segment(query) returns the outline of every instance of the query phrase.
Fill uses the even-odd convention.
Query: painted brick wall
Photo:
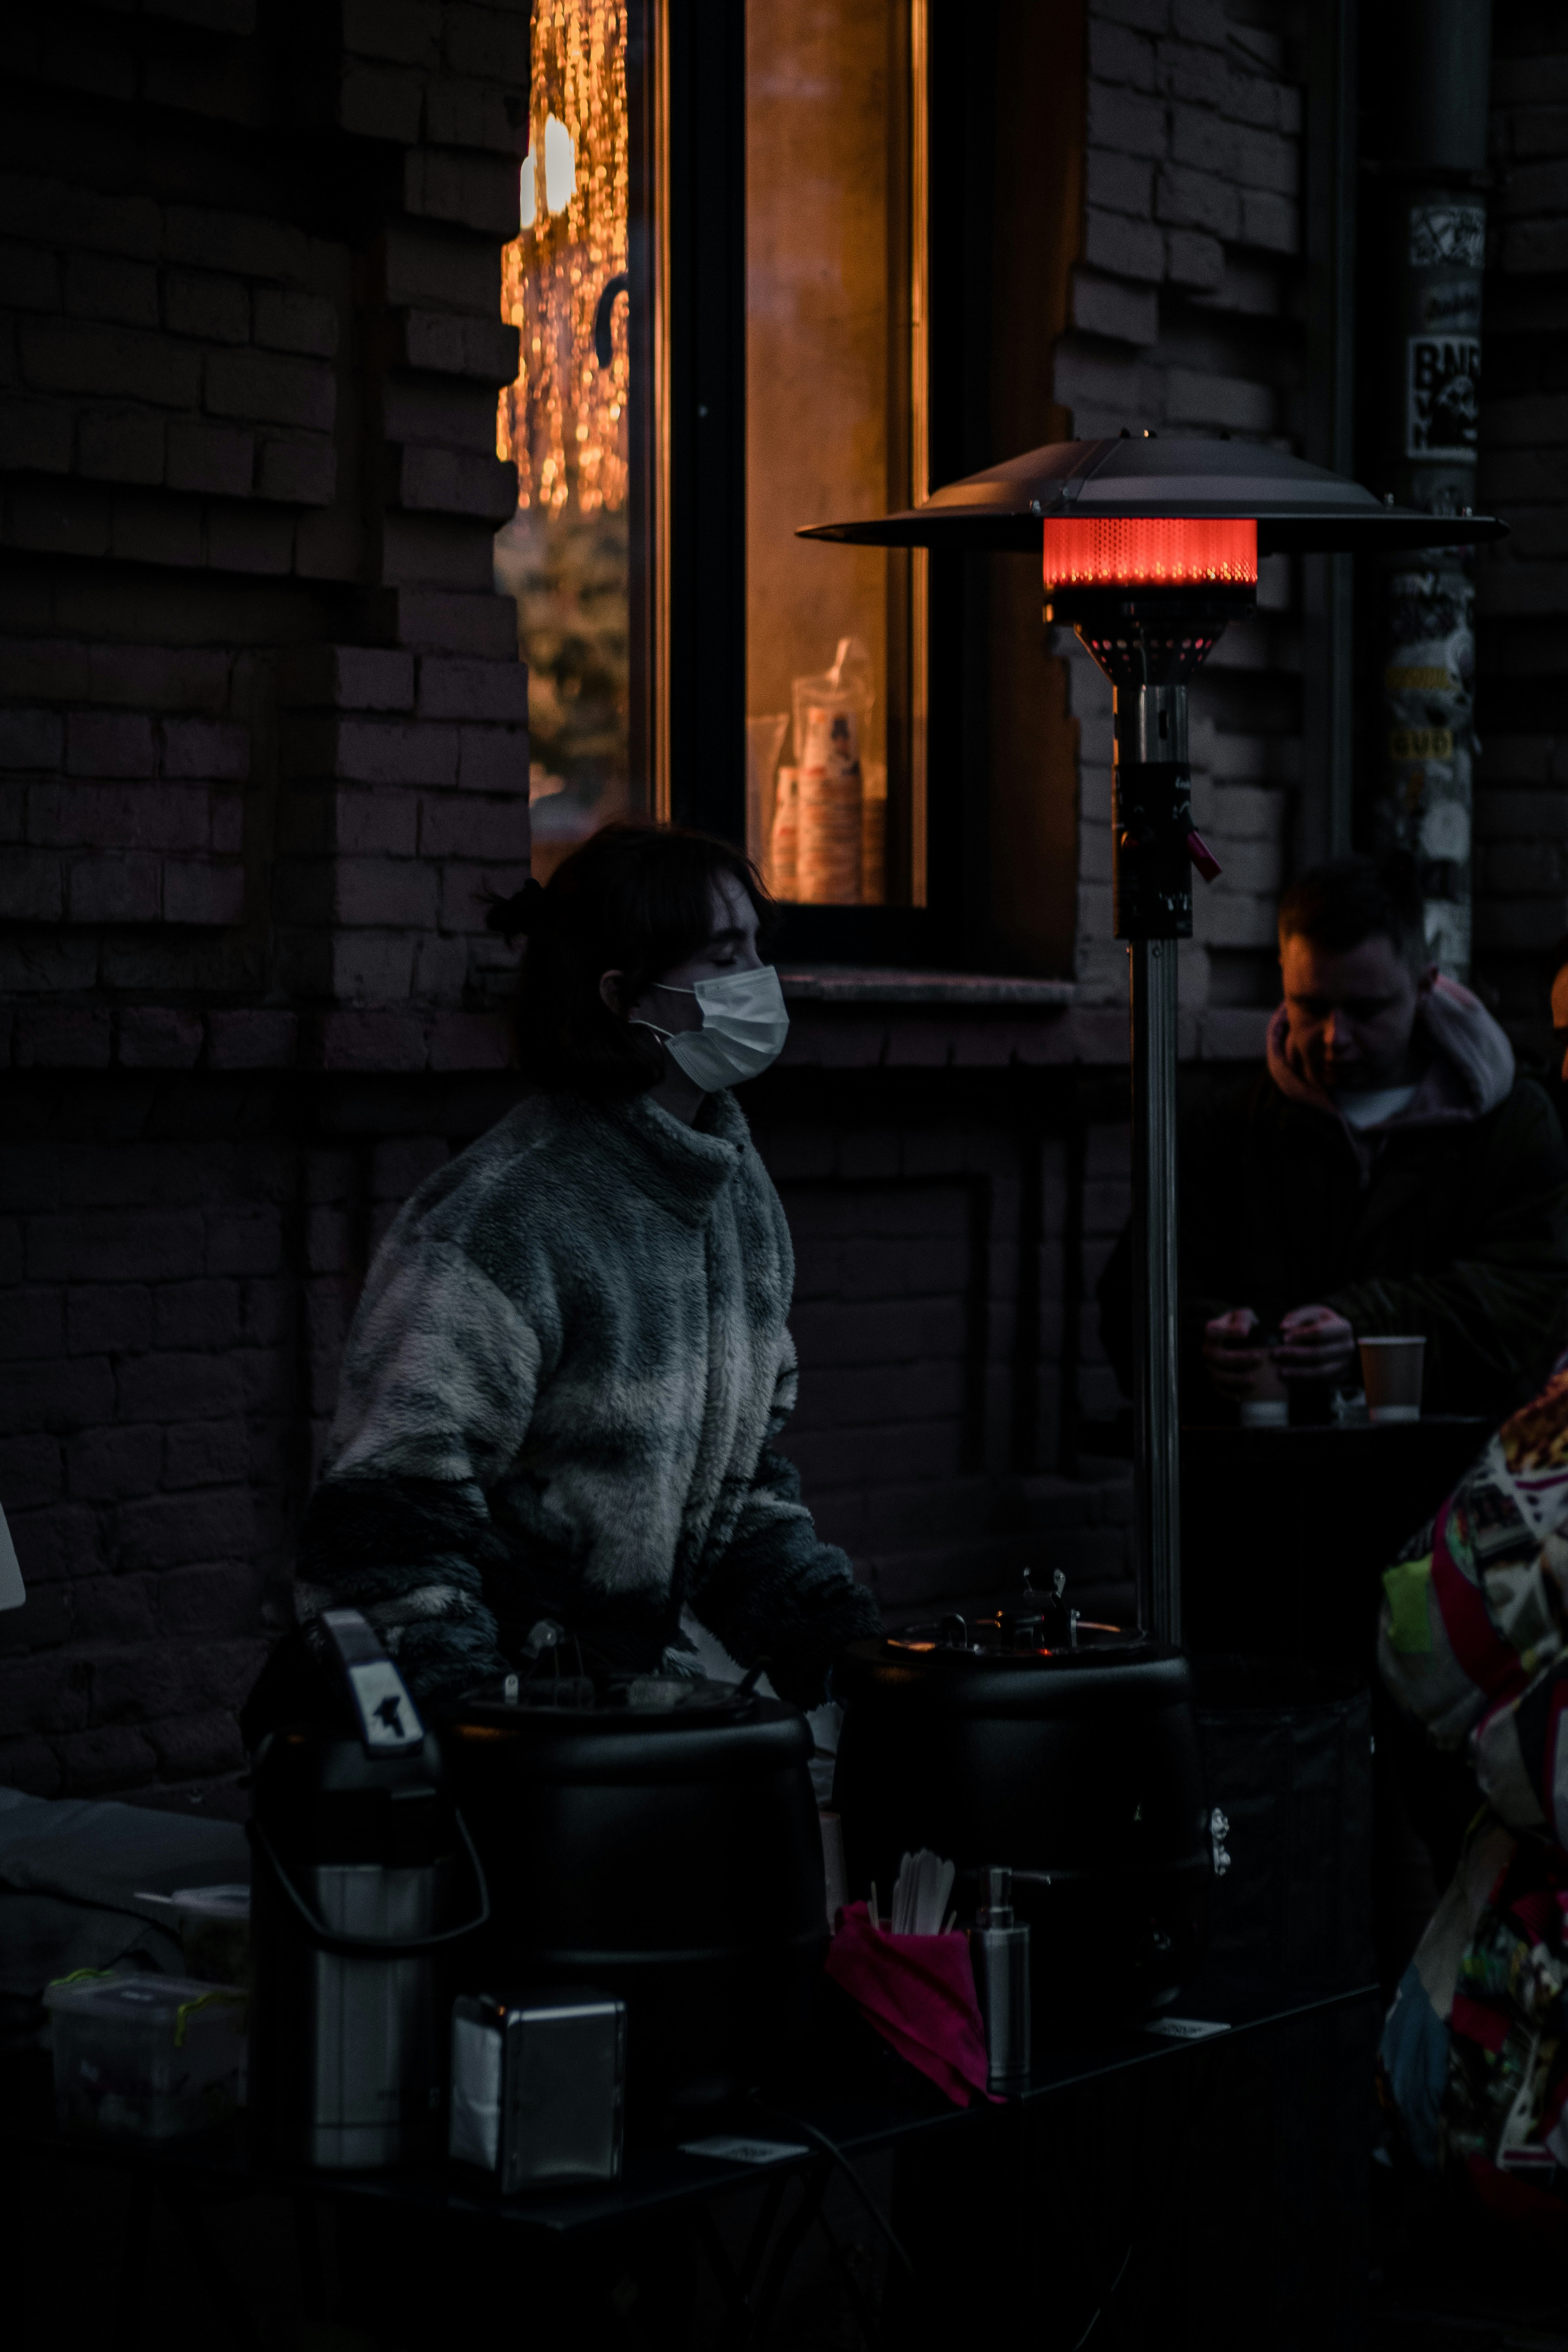
[[[15,1054],[28,1067],[76,1014],[72,1061],[196,1063],[205,1050],[193,1007],[308,1012],[289,1034],[304,1060],[410,1068],[495,1051],[492,1033],[451,1023],[489,1002],[493,963],[477,887],[515,887],[527,864],[526,690],[510,604],[492,593],[491,533],[514,503],[513,474],[494,455],[495,388],[516,373],[516,331],[499,320],[500,244],[516,222],[519,157],[527,143],[527,8],[425,1],[321,15],[312,37],[282,5],[237,1],[202,15],[89,13],[69,40],[33,28],[6,87],[0,222],[0,1000],[15,1010]],[[373,1027],[334,1011],[386,1009]]]
[[[1054,387],[1079,437],[1146,430],[1300,446],[1304,271],[1300,218],[1302,94],[1293,53],[1291,12],[1284,5],[1227,9],[1221,0],[1089,0],[1083,257],[1075,275],[1071,330],[1058,342]],[[1275,1003],[1274,918],[1293,788],[1301,781],[1300,586],[1287,558],[1265,562],[1256,619],[1229,630],[1198,675],[1191,695],[1194,819],[1226,870],[1217,884],[1194,886],[1194,939],[1181,953],[1181,1003],[1192,1015],[1183,1052],[1219,1060],[1253,1055],[1260,1046],[1259,1008]],[[1081,722],[1079,980],[1093,1001],[1125,1001],[1126,952],[1110,936],[1110,688],[1074,639],[1058,631],[1055,648],[1069,656],[1072,707]]]
[[[0,1780],[50,1790],[208,1786],[234,1767],[232,1709],[284,1607],[292,1532],[331,1406],[343,1333],[370,1252],[408,1190],[505,1108],[494,1005],[512,967],[482,928],[481,887],[512,887],[526,860],[526,704],[510,604],[491,593],[490,536],[512,493],[493,456],[494,391],[517,367],[497,305],[525,128],[527,7],[426,0],[297,17],[268,0],[28,20],[0,109],[0,1056],[8,1117],[0,1160],[0,1486],[34,1590],[26,1610],[0,1619]],[[1126,1473],[1085,1453],[1079,1431],[1116,1410],[1091,1292],[1126,1211],[1124,959],[1109,936],[1110,693],[1076,648],[1061,644],[1082,729],[1079,1003],[1052,1011],[798,1003],[788,1059],[750,1098],[798,1242],[803,1403],[791,1439],[825,1532],[847,1546],[889,1610],[905,1614],[1057,1565],[1105,1612],[1127,1604]],[[1258,0],[1089,0],[1088,163],[1081,254],[1054,386],[1078,433],[1151,428],[1299,441],[1301,421],[1300,88],[1284,7]],[[1558,626],[1562,40],[1548,11],[1500,17],[1498,232],[1488,311],[1487,491],[1529,520],[1482,578],[1482,971],[1522,1006],[1538,942],[1568,925],[1553,635]],[[1299,583],[1274,565],[1257,621],[1229,635],[1194,694],[1194,809],[1226,866],[1184,959],[1182,1049],[1188,1060],[1253,1055],[1273,990],[1272,912],[1301,763]]]
[[[370,1252],[413,1183],[493,1122],[511,1098],[505,1078],[154,1069],[13,1073],[0,1167],[0,1488],[30,1594],[24,1609],[0,1614],[0,1782],[50,1795],[174,1784],[200,1794],[242,1761],[234,1715],[286,1612],[293,1533],[332,1404],[342,1339]]]
[[[417,1175],[500,1115],[497,1000],[513,964],[483,926],[482,889],[516,887],[528,859],[526,689],[510,602],[493,593],[490,541],[516,491],[493,446],[496,389],[517,373],[517,332],[500,320],[500,247],[516,225],[519,160],[527,144],[528,7],[429,0],[300,13],[272,0],[39,13],[10,29],[0,138],[0,1056],[6,1115],[0,1147],[0,1485],[32,1598],[0,1622],[0,1778],[47,1791],[211,1782],[239,1759],[232,1712],[282,1614],[292,1540],[367,1252]]]
[[[1478,594],[1477,950],[1478,971],[1518,1038],[1547,1052],[1547,955],[1568,927],[1568,719],[1562,706],[1562,640],[1568,603],[1568,26],[1560,10],[1520,5],[1495,13],[1490,144],[1496,174],[1483,317],[1480,499],[1508,515],[1511,538],[1480,553]]]
[[[287,1612],[293,1533],[333,1407],[342,1339],[369,1258],[409,1190],[501,1115],[513,1095],[504,1075],[124,1067],[12,1072],[0,1171],[0,1487],[30,1591],[26,1608],[0,1615],[0,1782],[46,1794],[219,1787],[240,1763],[233,1712]],[[1014,1585],[1022,1568],[1062,1569],[1089,1615],[1130,1608],[1125,1466],[1068,1458],[1058,1367],[1067,1314],[1103,1257],[1118,1133],[1089,1124],[1086,1151],[1076,1145],[1078,1066],[1096,1034],[1074,1014],[867,1015],[799,1003],[786,1064],[751,1090],[751,1116],[796,1237],[801,1404],[787,1441],[826,1537],[844,1544],[894,1617]],[[1089,1410],[1105,1407],[1091,1366],[1081,1374]]]

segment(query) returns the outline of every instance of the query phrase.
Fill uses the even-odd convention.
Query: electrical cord
[[[1196,2107],[1188,2116],[1168,2156],[1162,2182],[1153,2198],[1150,2226],[1157,2226],[1157,2219],[1164,2210],[1174,2181],[1193,2139],[1213,2107],[1218,2089],[1217,2053],[1209,2052],[1202,2090]],[[1124,2283],[1139,2242],[1131,2239],[1111,2283],[1100,2291],[1100,2300],[1082,2332],[1069,2352],[1081,2352]],[[1079,2214],[1072,2217],[1080,2235],[1087,2226]]]
[[[821,2130],[795,2114],[769,2105],[753,2093],[750,2101],[757,2112],[798,2132],[825,2154],[842,2170],[849,2184],[911,2281],[917,2281],[913,2263],[891,2224],[860,2179],[846,2153]]]
[[[1101,2300],[1072,2348],[1070,2352],[1081,2352],[1107,2308],[1119,2291],[1132,2259],[1134,2244],[1130,2242],[1115,2276],[1109,2287],[1103,2290]]]

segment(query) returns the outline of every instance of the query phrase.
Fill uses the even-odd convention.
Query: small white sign
[[[1183,2042],[1197,2041],[1232,2030],[1227,2022],[1169,2017],[1152,2021],[1143,2030],[1158,2037]]]
[[[423,1739],[423,1727],[398,1673],[389,1660],[380,1659],[347,1668],[362,1718],[366,1744],[373,1748],[397,1748]]]
[[[697,2142],[681,2144],[679,2152],[708,2158],[756,2165],[785,2159],[796,2159],[807,2157],[812,2152],[806,2146],[757,2138],[718,2136]]]

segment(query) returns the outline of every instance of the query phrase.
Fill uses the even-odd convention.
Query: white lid
[[[180,2010],[214,1994],[223,1994],[225,2005],[243,2001],[245,1996],[234,1988],[144,1971],[129,1970],[116,1975],[58,1980],[46,1987],[42,1999],[50,2010],[96,2014],[103,2019],[128,2021],[165,2018],[172,2021]]]

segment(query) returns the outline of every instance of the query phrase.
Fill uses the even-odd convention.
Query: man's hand
[[[1213,1318],[1205,1324],[1202,1354],[1210,1377],[1221,1395],[1237,1402],[1251,1395],[1267,1360],[1266,1350],[1250,1338],[1258,1328],[1258,1318],[1250,1308],[1238,1308]]]
[[[1341,1381],[1356,1367],[1357,1349],[1352,1327],[1344,1318],[1323,1305],[1309,1305],[1290,1311],[1280,1319],[1280,1344],[1274,1351],[1274,1361],[1285,1381],[1300,1380]]]

